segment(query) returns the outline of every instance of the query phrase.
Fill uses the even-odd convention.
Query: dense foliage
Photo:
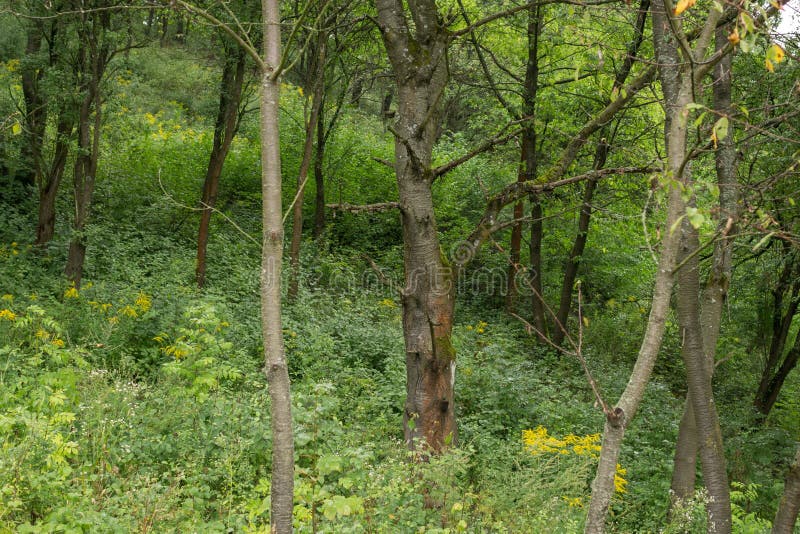
[[[269,521],[270,469],[269,400],[265,385],[259,316],[260,180],[258,120],[252,111],[255,88],[246,86],[241,123],[225,162],[210,241],[206,287],[197,289],[194,276],[198,201],[213,140],[218,78],[217,33],[198,25],[187,41],[168,36],[120,54],[104,82],[103,137],[91,216],[85,229],[74,230],[70,187],[59,189],[54,238],[44,246],[34,245],[38,197],[34,186],[20,179],[26,164],[21,115],[24,36],[12,16],[0,15],[0,444],[0,532],[265,532]],[[401,311],[402,237],[397,213],[331,213],[322,237],[302,240],[300,294],[284,305],[284,337],[292,380],[295,429],[295,528],[300,532],[579,532],[583,526],[604,421],[585,373],[595,377],[606,399],[617,398],[627,382],[647,319],[655,270],[649,238],[668,231],[655,208],[666,201],[650,179],[619,176],[601,183],[586,250],[580,258],[581,318],[570,319],[580,333],[586,366],[536,339],[521,320],[503,310],[509,236],[500,231],[460,278],[452,344],[457,356],[456,406],[460,445],[424,462],[414,462],[403,441],[404,359]],[[743,240],[724,316],[714,386],[725,441],[737,532],[768,532],[782,493],[784,475],[800,435],[800,374],[790,373],[766,421],[752,407],[772,329],[772,293],[787,259],[796,257],[796,184],[786,179],[760,205],[748,204],[754,225]],[[669,316],[665,341],[643,404],[627,436],[618,468],[609,528],[617,532],[705,532],[704,491],[667,516],[674,445],[687,391],[676,319]],[[603,103],[612,85],[592,46],[567,41],[568,33],[581,31],[614,49],[625,49],[623,13],[600,28],[589,16],[552,18],[546,45],[552,71],[544,74],[542,154],[553,153],[588,112]],[[358,100],[343,95],[324,154],[328,202],[366,204],[395,200],[394,174],[380,161],[392,159],[392,134],[379,110],[386,83],[378,77]],[[433,189],[443,252],[450,255],[482,216],[488,194],[515,180],[519,153],[512,144],[478,155],[438,180]],[[504,123],[504,111],[472,86],[482,71],[466,48],[446,97],[447,125],[433,153],[437,163],[457,158]],[[545,301],[557,302],[562,266],[571,246],[582,190],[565,188],[546,197],[542,274]],[[302,77],[291,70],[282,87],[282,134],[286,207],[294,200],[309,103]],[[660,154],[660,107],[644,96],[615,126],[616,165],[642,155]],[[796,145],[763,143],[741,155],[755,186],[797,163]],[[698,208],[689,214],[708,237],[714,233],[713,159],[696,165]],[[520,71],[520,22],[512,18],[485,39],[512,71]],[[77,286],[63,276],[69,242],[77,235],[89,242],[82,282]],[[766,75],[761,57],[747,56],[736,65],[754,86]],[[796,91],[797,64],[772,66],[787,92]],[[743,106],[765,114],[751,88],[737,88]],[[54,96],[67,94],[56,83],[62,67],[56,67],[41,82]],[[342,48],[342,76],[351,75],[348,54],[376,54],[369,45],[363,50]],[[49,144],[58,142],[54,119],[45,126]],[[564,75],[577,81],[570,91],[557,90]],[[313,220],[313,205],[305,203],[305,219]]]

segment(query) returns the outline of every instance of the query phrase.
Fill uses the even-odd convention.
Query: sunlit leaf
[[[13,135],[18,135],[22,132],[22,128],[19,122],[15,122],[12,127],[12,131]]]
[[[674,10],[674,15],[679,15],[696,4],[696,0],[679,0]]]

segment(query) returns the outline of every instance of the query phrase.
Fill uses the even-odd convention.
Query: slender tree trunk
[[[682,356],[686,369],[690,400],[694,414],[700,457],[702,462],[704,482],[710,498],[706,507],[708,514],[708,531],[716,533],[731,533],[731,512],[729,492],[722,437],[712,391],[711,368],[706,357],[700,323],[700,304],[699,261],[695,252],[700,245],[698,232],[685,218],[681,225],[682,242],[680,260],[685,262],[678,272],[677,313],[683,339]]]
[[[219,107],[215,125],[213,143],[201,198],[201,210],[197,244],[196,283],[201,288],[205,285],[207,264],[207,249],[211,217],[216,204],[219,181],[225,160],[238,128],[240,103],[245,72],[246,55],[240,47],[231,45],[226,54],[221,83]]]
[[[592,485],[592,493],[585,528],[586,533],[601,533],[605,531],[605,521],[614,491],[614,479],[620,451],[626,429],[634,417],[640,403],[660,349],[670,306],[670,301],[673,285],[673,272],[676,262],[678,243],[678,234],[667,232],[664,238],[654,285],[651,309],[646,329],[636,362],[627,385],[616,406],[611,412],[606,414],[601,452],[596,476]],[[684,205],[678,188],[671,188],[667,212],[666,227],[671,227],[684,212]]]
[[[535,122],[539,72],[538,57],[538,42],[541,31],[540,6],[536,3],[532,3],[528,11],[528,25],[527,29],[528,53],[523,90],[523,113],[526,120],[521,146],[520,170],[518,174],[518,181],[522,182],[535,179],[538,156],[536,152],[536,137]],[[517,278],[521,257],[522,223],[512,226],[510,249],[510,263],[508,275],[508,291],[506,299],[507,311],[513,312],[516,297],[518,293]],[[541,239],[543,231],[541,217],[538,217],[537,228],[538,234],[536,242],[538,250],[533,250],[533,238],[531,241],[530,258],[539,260],[536,266],[531,265],[531,269],[539,284],[538,292],[541,296],[541,279],[538,275],[541,269]],[[534,294],[534,326],[544,326],[544,305]],[[515,219],[521,219],[524,213],[524,206],[522,201],[515,203],[513,215]]]
[[[53,157],[48,173],[39,179],[39,195],[38,218],[35,244],[41,246],[51,241],[54,236],[56,216],[56,200],[59,187],[65,170],[69,148],[69,138],[72,132],[73,126],[72,122],[67,118],[68,114],[65,110],[61,110],[59,117]]]
[[[590,180],[585,185],[583,201],[578,223],[578,230],[571,250],[565,265],[558,312],[553,332],[553,342],[558,345],[562,344],[568,328],[568,320],[572,304],[573,287],[578,273],[580,260],[584,252],[587,240],[592,210],[592,199],[597,186],[597,180]],[[627,47],[625,59],[620,70],[616,75],[612,89],[612,94],[618,94],[625,85],[634,64],[644,36],[644,29],[651,0],[641,0],[634,29],[634,37]],[[602,135],[603,129],[595,151],[593,169],[598,170],[605,166],[610,147],[608,142]],[[605,105],[610,104],[610,100],[606,100]]]
[[[325,101],[324,96],[320,104],[319,113],[316,131],[317,137],[314,164],[315,190],[315,210],[313,234],[314,239],[319,239],[324,232],[326,223],[325,202],[324,160],[325,148],[326,140],[324,112]]]
[[[773,293],[773,303],[772,336],[767,360],[764,367],[755,397],[754,404],[760,415],[762,420],[766,419],[775,401],[786,376],[794,366],[792,358],[796,359],[795,348],[791,349],[784,357],[786,344],[794,317],[800,304],[800,264],[789,251],[789,245],[785,244],[783,250],[785,263]],[[789,301],[785,305],[784,300],[788,295]],[[797,347],[798,339],[794,345]]]
[[[397,120],[392,128],[395,138],[395,169],[398,186],[404,247],[405,286],[402,292],[404,337],[406,350],[407,392],[404,414],[405,437],[409,447],[414,448],[422,438],[427,451],[438,452],[457,439],[454,407],[455,351],[451,342],[454,306],[453,272],[440,249],[431,187],[434,177],[431,169],[432,151],[440,121],[440,100],[447,82],[446,51],[449,44],[449,34],[441,25],[434,0],[423,0],[408,4],[415,28],[412,33],[403,4],[396,0],[376,0],[379,28],[396,78],[398,102]]]
[[[81,104],[78,119],[78,152],[74,168],[74,179],[75,215],[73,227],[73,236],[70,242],[65,272],[68,278],[74,283],[75,287],[80,287],[82,276],[87,244],[87,240],[84,232],[89,218],[96,176],[99,148],[101,120],[100,98],[98,92],[99,88],[97,82],[92,80],[88,91]],[[94,119],[92,122],[92,112],[94,112]]]
[[[22,178],[23,183],[30,185],[39,184],[40,190],[46,186],[42,182],[42,149],[47,118],[47,107],[39,85],[40,80],[46,71],[35,58],[40,52],[43,37],[44,27],[42,21],[31,21],[28,26],[26,38],[27,40],[25,54],[29,61],[23,69],[21,75],[22,81],[23,97],[25,104],[25,143],[22,148],[22,154],[25,164],[25,172]]]
[[[553,329],[553,343],[561,345],[568,330],[568,318],[572,303],[573,288],[578,271],[580,261],[587,240],[591,215],[593,194],[597,186],[597,180],[589,180],[585,185],[584,195],[578,223],[578,229],[576,237],[565,265],[559,308],[557,312]]]
[[[542,257],[543,221],[543,211],[539,195],[533,193],[529,198],[531,206],[531,216],[532,220],[529,247],[530,269],[530,287],[532,294],[532,313],[533,325],[542,336],[547,337],[547,324],[542,282]]]
[[[772,376],[760,397],[758,399],[758,407],[761,414],[766,418],[775,404],[784,383],[789,374],[797,365],[800,354],[800,332],[798,332],[794,344],[785,357],[781,365]]]
[[[700,322],[707,368],[713,377],[715,353],[720,330],[723,306],[727,296],[731,275],[733,240],[728,238],[734,230],[733,224],[738,218],[738,185],[733,127],[731,123],[728,136],[718,142],[716,154],[716,166],[717,180],[720,192],[719,199],[720,213],[717,227],[721,237],[715,244],[712,267],[703,291]],[[692,497],[694,493],[698,445],[694,411],[692,399],[687,395],[685,410],[680,422],[675,454],[671,490],[671,504]],[[731,112],[731,56],[727,55],[715,67],[713,90],[714,110],[723,115]],[[721,49],[725,45],[730,27],[719,27],[715,33],[716,50]]]
[[[784,493],[781,500],[773,523],[772,534],[793,534],[800,509],[800,447],[798,447],[794,460],[786,479],[784,489]]]
[[[89,218],[98,165],[101,134],[102,112],[101,82],[111,55],[105,33],[110,29],[111,11],[102,11],[94,17],[83,14],[78,33],[81,40],[81,46],[77,63],[80,69],[81,87],[83,94],[78,113],[78,142],[73,179],[75,207],[75,216],[65,271],[67,276],[76,287],[80,287],[87,244],[85,229]]]
[[[261,315],[266,376],[268,381],[271,404],[272,462],[271,491],[271,533],[284,534],[292,532],[292,524],[294,477],[294,452],[290,384],[283,340],[281,313],[281,274],[284,232],[282,221],[281,170],[279,128],[280,77],[276,70],[281,62],[280,13],[278,0],[262,0],[265,69],[262,73],[261,87],[262,201],[263,226],[262,261],[260,277]]]
[[[703,335],[700,326],[700,292],[698,259],[696,253],[699,246],[698,234],[685,217],[679,229],[669,233],[680,234],[682,268],[678,271],[679,283],[677,313],[683,336],[682,356],[686,367],[689,393],[694,414],[704,481],[710,497],[707,507],[709,532],[728,534],[731,529],[731,509],[722,438],[712,391],[711,373],[703,346]],[[693,101],[694,73],[679,51],[674,32],[682,33],[679,21],[670,21],[664,3],[656,2],[652,8],[654,43],[664,99],[667,127],[666,146],[672,178],[690,186],[691,178],[686,149],[687,121],[681,115]],[[704,54],[705,50],[698,49],[693,54]],[[714,22],[710,12],[708,24]],[[671,24],[676,24],[678,28],[672,29]]]
[[[592,486],[592,494],[584,532],[595,534],[605,532],[605,521],[614,491],[614,477],[625,432],[638,409],[662,343],[674,280],[674,274],[680,242],[680,232],[665,231],[663,239],[662,249],[655,280],[651,309],[645,333],[631,377],[615,408],[607,413],[597,473]],[[662,2],[658,1],[650,6],[653,22],[653,36],[665,104],[665,144],[667,148],[667,173],[675,180],[684,180],[682,166],[686,153],[686,121],[679,120],[679,113],[690,100],[692,79],[682,75],[674,42],[669,41],[670,32]],[[665,228],[672,228],[685,212],[685,205],[679,187],[668,185],[669,197]]]
[[[314,74],[313,78],[314,82],[310,117],[306,125],[305,138],[302,158],[297,180],[297,192],[293,210],[293,225],[290,249],[290,278],[288,292],[289,299],[294,299],[297,295],[299,289],[300,269],[300,249],[302,241],[304,190],[313,154],[314,134],[319,121],[319,114],[324,93],[324,77],[327,36],[326,32],[318,32]]]

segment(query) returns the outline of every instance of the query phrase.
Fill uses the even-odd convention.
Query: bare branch
[[[344,211],[354,213],[359,213],[364,212],[371,213],[387,211],[395,209],[401,209],[400,202],[382,202],[384,203],[379,203],[363,205],[354,205],[346,203],[325,204],[327,208],[337,211]]]

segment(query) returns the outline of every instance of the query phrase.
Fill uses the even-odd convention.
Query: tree
[[[97,173],[101,137],[102,115],[102,81],[109,63],[117,50],[114,46],[111,23],[112,12],[102,8],[109,8],[108,4],[101,0],[93,7],[99,9],[95,12],[80,13],[77,28],[79,46],[75,67],[78,74],[77,87],[79,94],[77,117],[77,147],[73,175],[73,185],[75,204],[75,210],[72,235],[65,269],[65,273],[76,287],[80,287],[87,244],[85,230],[90,214],[91,205]]]
[[[258,61],[261,72],[261,114],[262,210],[263,226],[261,275],[260,273],[261,320],[267,377],[272,408],[271,421],[272,434],[271,533],[280,534],[292,532],[293,491],[294,485],[294,447],[292,421],[290,384],[283,340],[281,313],[281,274],[283,247],[283,237],[279,119],[280,78],[282,70],[279,0],[262,0],[264,59]]]
[[[240,107],[245,76],[246,53],[238,44],[223,35],[223,71],[220,85],[219,108],[215,122],[213,142],[203,188],[200,204],[201,210],[197,244],[196,283],[201,288],[205,285],[207,249],[211,216],[215,208],[218,193],[219,181],[224,163],[238,128],[241,116]]]
[[[727,135],[720,139],[715,153],[716,178],[719,189],[717,233],[712,259],[712,265],[703,288],[700,321],[706,365],[712,376],[715,363],[715,356],[724,305],[727,298],[731,276],[735,226],[739,211],[738,200],[737,156],[734,141],[734,125],[730,120]],[[676,446],[671,488],[672,502],[689,498],[694,495],[698,444],[692,400],[687,397],[687,401],[679,427],[679,433]],[[731,55],[725,55],[715,67],[713,89],[713,109],[718,117],[728,117],[732,115],[731,94]],[[730,26],[721,26],[716,29],[715,40],[716,51],[720,51],[727,42],[727,37],[731,30]]]
[[[787,475],[784,487],[784,493],[781,499],[773,524],[772,534],[791,534],[794,530],[800,508],[800,447],[798,447],[796,455]]]

